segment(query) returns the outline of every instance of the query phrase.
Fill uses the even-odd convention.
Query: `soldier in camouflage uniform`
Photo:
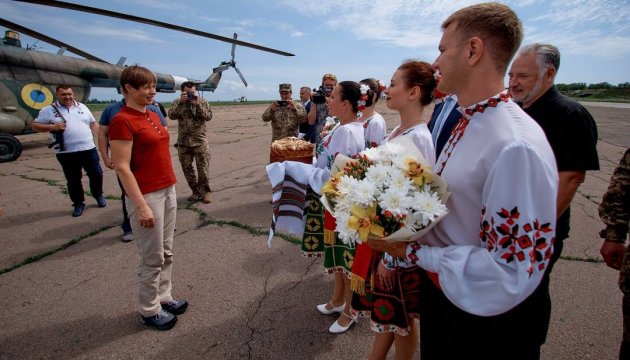
[[[630,359],[630,246],[624,246],[628,234],[630,217],[630,147],[625,153],[618,167],[614,170],[608,190],[604,195],[599,208],[600,218],[607,227],[600,232],[600,236],[605,240],[600,251],[607,265],[612,268],[620,270],[619,286],[623,294],[622,306],[623,320],[623,335],[619,359]]]
[[[305,123],[307,120],[306,113],[303,106],[297,102],[293,102],[291,97],[292,95],[291,84],[280,84],[279,89],[281,100],[272,102],[262,116],[263,121],[272,123],[272,142],[287,137],[297,137],[300,123]]]
[[[210,154],[206,136],[206,122],[212,120],[212,112],[207,101],[197,96],[194,83],[187,81],[181,84],[181,93],[180,98],[175,100],[168,113],[170,118],[178,121],[178,138],[177,143],[179,160],[188,184],[193,193],[189,198],[189,202],[199,200],[210,204],[209,167]],[[193,166],[193,160],[196,164],[197,174]]]

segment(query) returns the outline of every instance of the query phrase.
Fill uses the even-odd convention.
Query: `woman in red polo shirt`
[[[172,167],[169,149],[169,133],[155,113],[147,110],[146,106],[152,104],[156,91],[156,76],[149,70],[139,66],[129,66],[122,72],[120,81],[126,104],[113,119],[109,130],[112,161],[129,200],[126,204],[134,236],[139,249],[141,259],[138,269],[138,295],[139,309],[143,323],[161,330],[167,330],[173,327],[177,319],[176,315],[182,314],[189,304],[183,300],[174,300],[171,294],[171,278],[173,257],[172,250],[176,213],[175,175]]]

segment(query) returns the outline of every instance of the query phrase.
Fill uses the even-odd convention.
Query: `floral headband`
[[[378,89],[379,93],[384,91],[386,88],[386,86],[379,80],[377,80],[378,85]]]
[[[360,118],[363,116],[363,112],[365,109],[368,96],[367,94],[369,89],[369,85],[361,84],[360,88],[361,96],[360,98],[357,102],[358,111],[357,113],[357,117]]]

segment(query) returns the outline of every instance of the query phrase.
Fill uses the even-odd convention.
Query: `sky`
[[[245,88],[233,68],[225,72],[215,93],[205,92],[202,96],[211,101],[233,100],[244,96],[250,100],[268,100],[278,98],[278,83],[293,83],[293,97],[297,99],[300,86],[318,87],[324,73],[335,73],[340,81],[375,77],[387,85],[396,68],[406,59],[418,59],[432,63],[438,54],[438,44],[442,33],[439,24],[457,9],[482,1],[456,0],[390,0],[384,1],[326,0],[302,1],[280,0],[272,1],[262,0],[240,1],[114,0],[105,1],[71,0],[72,2],[185,26],[227,37],[236,32],[240,40],[293,53],[294,57],[286,57],[243,47],[236,47],[236,63],[250,86]],[[125,56],[127,65],[138,64],[157,72],[201,80],[206,79],[219,62],[230,59],[231,44],[143,24],[91,14],[5,0],[0,0],[0,13],[3,18],[58,39],[112,63]],[[630,0],[516,0],[501,2],[510,6],[523,22],[525,31],[523,45],[538,42],[550,43],[559,47],[562,57],[556,83],[591,83],[608,82],[614,85],[630,81]],[[105,100],[120,98],[115,89],[93,88],[90,98]],[[58,48],[22,35],[22,45],[34,45],[40,51],[57,52]],[[179,94],[158,94],[158,101],[170,101]]]

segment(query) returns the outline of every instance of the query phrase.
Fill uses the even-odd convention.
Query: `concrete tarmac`
[[[175,297],[188,300],[191,305],[172,330],[160,333],[141,325],[135,302],[135,270],[138,260],[136,244],[120,242],[122,216],[119,191],[114,172],[104,167],[107,208],[98,208],[94,200],[86,194],[87,209],[79,219],[70,216],[72,208],[65,190],[65,179],[53,152],[47,148],[47,134],[23,135],[24,152],[16,162],[0,164],[0,204],[6,211],[0,222],[0,291],[3,300],[0,309],[0,359],[132,359],[366,359],[374,336],[365,318],[343,335],[330,335],[327,330],[335,318],[318,314],[315,305],[329,300],[333,277],[323,274],[321,260],[300,257],[299,245],[277,236],[270,250],[266,243],[271,216],[269,184],[264,168],[267,163],[271,128],[260,120],[266,105],[214,106],[214,117],[207,128],[212,155],[211,170],[212,204],[187,203],[190,192],[181,171],[175,147],[170,149],[177,178],[178,207],[173,280]],[[589,172],[573,202],[571,238],[566,240],[563,256],[554,269],[551,284],[553,311],[547,342],[542,351],[542,359],[616,359],[621,336],[621,294],[616,285],[618,273],[604,265],[599,254],[601,222],[596,211],[613,169],[630,143],[630,109],[587,105],[598,122],[600,138],[598,147],[602,170]],[[378,110],[386,119],[390,129],[397,124],[397,115],[380,104]],[[168,122],[172,144],[177,138],[177,122]],[[387,358],[394,359],[394,349]]]

